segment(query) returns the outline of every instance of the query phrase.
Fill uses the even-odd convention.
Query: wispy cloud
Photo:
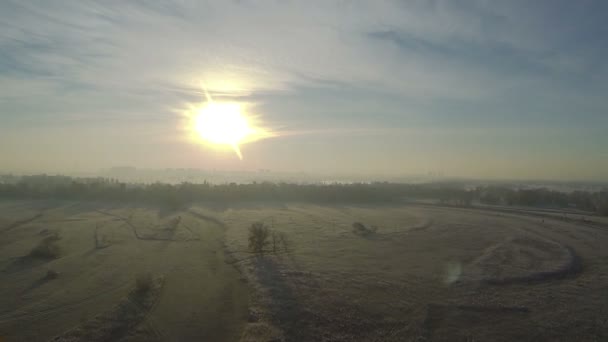
[[[264,6],[245,2],[218,2],[209,4],[159,1],[106,6],[102,3],[42,3],[34,5],[19,2],[4,4],[1,71],[5,77],[45,79],[55,81],[58,86],[74,85],[133,92],[166,86],[170,89],[193,87],[203,80],[212,91],[248,93],[259,91],[289,90],[291,86],[319,79],[328,82],[345,83],[413,96],[477,98],[503,94],[502,85],[514,78],[508,76],[535,77],[549,66],[554,74],[546,80],[548,86],[565,69],[577,71],[586,62],[578,52],[554,50],[561,43],[538,26],[521,33],[517,26],[530,24],[510,7],[502,8],[475,1],[456,5],[448,1],[423,3],[317,4],[300,5],[279,3]],[[374,40],[383,40],[393,44],[375,44]]]
[[[290,132],[334,132],[389,131],[421,123],[443,129],[452,125],[464,127],[481,122],[490,125],[521,123],[564,126],[576,118],[575,125],[606,123],[604,94],[608,89],[606,27],[603,16],[608,6],[604,1],[525,1],[491,2],[480,0],[326,2],[160,1],[131,2],[38,2],[4,1],[0,6],[0,120],[43,124],[79,121],[112,122],[141,121],[141,125],[175,119],[174,109],[202,99],[202,86],[219,98],[238,98],[254,104],[273,124]],[[356,129],[373,121],[373,129]]]

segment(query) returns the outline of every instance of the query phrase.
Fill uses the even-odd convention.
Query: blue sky
[[[117,165],[247,170],[266,169],[292,171],[406,175],[440,172],[451,176],[489,178],[608,179],[608,102],[605,98],[608,91],[608,27],[605,23],[608,4],[604,1],[445,1],[321,1],[317,2],[191,1],[3,1],[0,5],[0,153],[4,171],[49,171],[90,170]],[[232,153],[206,148],[186,139],[183,108],[203,100],[202,84],[217,101],[240,102],[277,136],[241,146],[245,158],[241,161]]]

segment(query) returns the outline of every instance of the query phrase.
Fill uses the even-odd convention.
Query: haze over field
[[[181,341],[300,342],[608,341],[608,100],[608,1],[596,0],[404,0],[352,1],[156,0],[114,1],[92,0],[0,0],[0,340],[42,342],[158,342]]]
[[[606,180],[608,169],[607,103],[604,96],[608,91],[606,1],[459,1],[258,3],[246,1],[227,2],[152,1],[125,3],[90,2],[4,1],[0,4],[0,152],[2,172],[47,172],[88,171],[120,165],[148,168],[191,168],[237,170],[269,169],[279,171],[407,175],[435,173],[460,177]],[[210,103],[239,105],[205,110]]]

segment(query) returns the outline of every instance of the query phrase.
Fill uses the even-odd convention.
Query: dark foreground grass
[[[153,308],[159,297],[164,281],[164,277],[154,277],[150,274],[137,275],[133,287],[126,297],[110,310],[97,316],[90,320],[85,322],[61,335],[54,338],[49,341],[56,342],[68,342],[85,341],[90,342],[113,341],[119,341],[127,339],[133,334],[138,334],[137,328],[145,319],[149,311]]]

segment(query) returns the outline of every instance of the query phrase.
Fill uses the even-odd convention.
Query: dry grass
[[[608,260],[608,253],[601,247],[608,239],[608,232],[565,221],[534,218],[468,209],[415,206],[389,207],[287,205],[283,207],[245,208],[228,211],[221,216],[228,226],[227,238],[235,259],[246,258],[246,254],[237,252],[247,245],[247,225],[252,220],[273,222],[273,230],[286,234],[294,246],[292,254],[247,259],[237,264],[257,291],[253,301],[257,311],[243,336],[244,341],[278,339],[298,341],[458,341],[462,340],[495,341],[607,340],[608,334],[594,314],[608,299],[603,288],[608,281],[608,268],[601,260]]]
[[[39,341],[72,328],[85,313],[88,318],[55,341],[151,341],[155,340],[212,341],[236,340],[241,332],[244,341],[553,341],[608,341],[605,316],[608,300],[605,289],[608,279],[607,231],[578,221],[534,217],[498,212],[413,205],[397,207],[284,205],[234,208],[227,210],[200,208],[184,214],[172,237],[164,230],[171,217],[159,218],[156,210],[113,208],[114,217],[98,212],[85,212],[82,221],[25,224],[2,235],[1,260],[10,265],[0,275],[0,282],[8,293],[18,293],[47,272],[45,264],[62,272],[58,280],[38,282],[22,296],[2,296],[0,330],[7,339],[18,341]],[[270,232],[262,259],[248,251],[249,225],[257,221],[267,223]],[[112,238],[112,248],[99,253],[92,249],[91,228],[96,222],[106,222],[101,232]],[[61,260],[33,259],[27,255],[32,245],[61,245]],[[223,243],[241,271],[241,275],[224,262]],[[161,293],[156,277],[137,273],[143,270],[168,276]],[[132,335],[153,324],[164,336]],[[360,222],[364,231],[378,229],[366,237],[353,233],[353,222]],[[63,240],[40,242],[60,228]],[[288,238],[291,253],[285,253],[281,237]],[[123,218],[128,217],[141,235],[137,236]],[[189,241],[182,237],[201,236],[201,240]],[[147,234],[157,234],[155,239],[140,239]],[[45,236],[38,234],[43,227],[49,229]],[[254,290],[249,297],[246,285]]]
[[[93,203],[76,204],[60,202],[56,208],[48,210],[44,221],[28,223],[0,234],[0,286],[6,295],[0,296],[0,329],[2,337],[11,341],[47,341],[50,336],[61,336],[58,341],[120,341],[124,342],[161,341],[236,341],[246,320],[248,296],[247,284],[241,281],[238,272],[230,265],[226,264],[222,246],[224,228],[215,221],[197,217],[187,212],[180,214],[179,225],[175,214],[159,216],[157,207],[115,206]],[[14,216],[7,224],[21,217],[32,217],[31,212],[39,207],[52,208],[57,203],[48,201],[31,203],[24,201],[25,212],[0,208],[0,221]],[[93,232],[98,225],[98,247],[105,246],[104,235],[112,246],[106,249],[96,249]],[[34,258],[28,254],[39,244],[43,245],[32,254],[39,255],[59,255],[59,259]],[[166,274],[162,292],[157,288],[157,274]],[[61,232],[61,239],[41,241],[57,232]],[[55,274],[47,274],[48,269],[60,272],[56,280],[50,280]],[[138,229],[139,237],[135,235],[127,220]],[[155,235],[155,239],[139,239],[146,234]],[[60,247],[60,254],[53,253],[55,245]]]

